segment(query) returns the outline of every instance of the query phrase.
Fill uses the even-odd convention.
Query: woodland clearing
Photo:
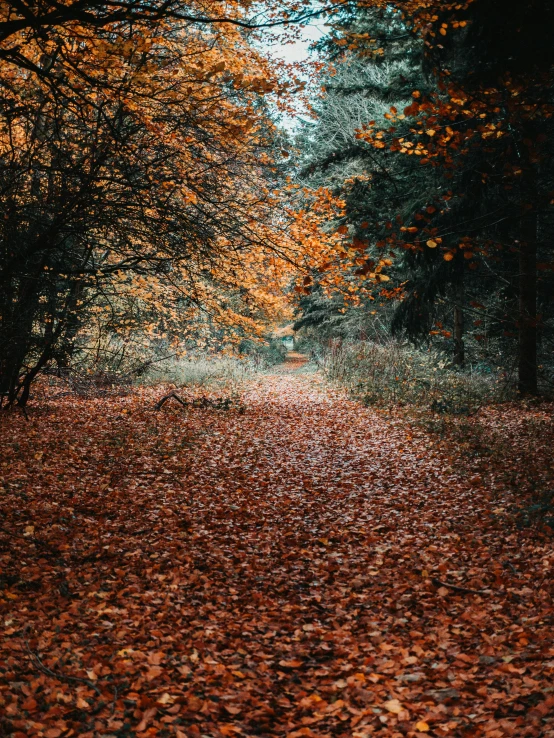
[[[467,454],[398,414],[362,407],[306,369],[298,355],[278,371],[253,379],[229,410],[167,402],[159,412],[153,408],[167,387],[138,387],[115,396],[45,398],[34,404],[27,420],[14,410],[0,425],[2,455],[1,602],[3,633],[0,655],[1,735],[23,737],[168,736],[183,738],[231,736],[388,736],[554,737],[554,652],[552,610],[552,539],[548,530],[518,527],[511,511],[522,502],[506,481],[505,466]],[[542,474],[547,475],[551,406],[543,403],[518,413],[520,427],[527,416],[544,420]],[[507,432],[515,447],[519,427]],[[489,421],[502,425],[502,409]]]

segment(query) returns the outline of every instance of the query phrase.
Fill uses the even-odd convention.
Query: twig
[[[28,642],[26,639],[25,644],[33,665],[46,675],[62,681],[80,683],[84,684],[96,692],[99,697],[102,697],[102,694],[98,687],[91,681],[80,677],[76,677],[53,671],[49,667],[45,666],[38,655],[30,649]]]
[[[175,392],[171,392],[171,393],[165,396],[158,401],[155,406],[155,410],[160,410],[167,400],[172,399],[172,398],[176,400],[184,407],[188,407],[189,403],[186,402],[179,397]]]
[[[163,357],[159,359],[151,360],[141,363],[138,367],[129,372],[133,375],[139,375],[151,366],[157,363],[159,363],[175,357],[179,354],[174,353],[174,354]]]
[[[436,578],[432,578],[432,583],[438,587],[442,586],[461,592],[479,595],[487,594],[486,590],[476,590],[452,584],[447,582],[443,582]]]
[[[51,544],[46,541],[43,541],[33,536],[27,536],[12,530],[8,530],[2,526],[0,526],[0,532],[2,532],[9,536],[18,538],[22,539],[49,550],[53,554],[60,555],[60,550]]]

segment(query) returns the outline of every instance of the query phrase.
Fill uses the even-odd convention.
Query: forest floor
[[[528,474],[524,442],[531,428],[539,428],[547,451],[533,460],[534,470],[546,484],[551,468],[551,406],[486,410],[481,424],[497,428],[498,449],[507,448],[513,467],[496,455],[479,454],[461,438],[443,437],[397,413],[363,408],[307,370],[297,355],[273,374],[255,378],[228,410],[198,400],[186,408],[171,399],[157,412],[154,407],[167,388],[133,388],[121,394],[87,398],[64,392],[33,401],[27,421],[17,413],[1,418],[0,624],[0,734],[17,738],[174,736],[178,738],[371,736],[544,737],[554,737],[553,547],[550,532],[516,525],[518,500],[513,481]],[[194,393],[183,390],[180,397],[192,401]]]

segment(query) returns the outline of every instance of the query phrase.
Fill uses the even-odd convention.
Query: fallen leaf
[[[279,660],[279,665],[286,668],[292,668],[292,669],[301,667],[303,664],[303,662],[299,660],[281,660],[280,662]]]
[[[424,721],[420,721],[415,725],[415,729],[420,732],[427,732],[431,729],[430,728],[429,724]]]
[[[386,702],[385,701],[384,706],[386,710],[392,713],[397,714],[401,713],[404,709],[398,699],[392,699]]]

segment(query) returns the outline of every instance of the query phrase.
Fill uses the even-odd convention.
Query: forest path
[[[309,362],[309,356],[300,352],[294,351],[288,351],[283,363],[274,367],[270,373],[281,374],[294,373],[303,369]]]
[[[391,736],[548,736],[548,712],[552,707],[552,634],[540,592],[529,583],[540,580],[541,553],[525,534],[500,524],[482,484],[453,469],[449,457],[425,433],[412,431],[403,420],[362,407],[326,385],[318,374],[265,375],[252,383],[244,397],[245,409],[226,411],[166,404],[160,413],[152,410],[161,388],[137,389],[124,398],[61,398],[0,429],[0,441],[17,437],[17,449],[4,476],[3,528],[5,578],[2,599],[5,632],[0,651],[0,680],[10,684],[3,734],[18,736],[174,736],[179,738],[233,736]]]

